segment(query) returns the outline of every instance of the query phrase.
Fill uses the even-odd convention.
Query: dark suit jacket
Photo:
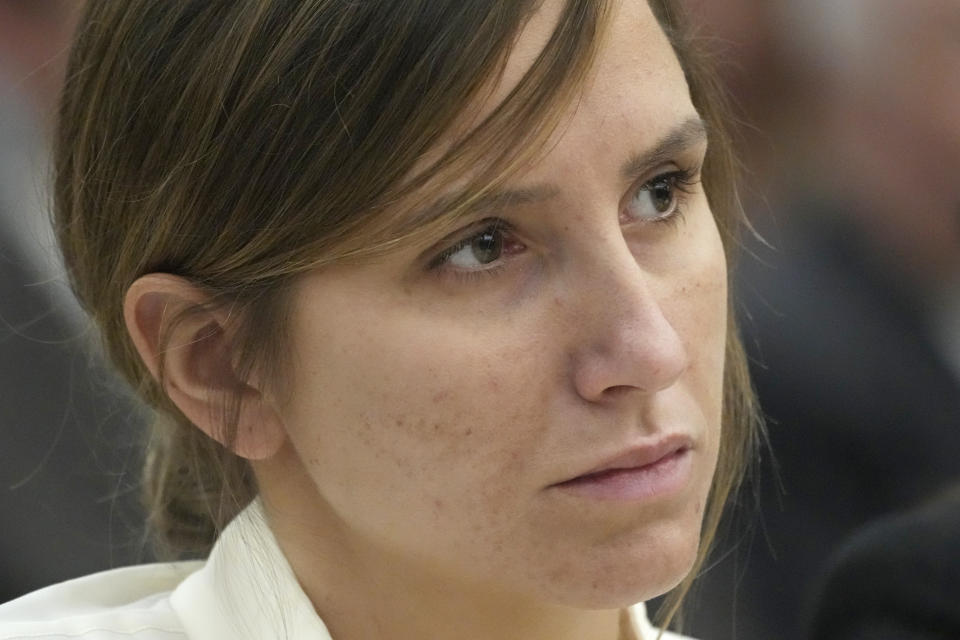
[[[960,638],[960,490],[949,497],[917,510],[878,521],[857,533],[836,554],[824,580],[813,618],[810,640],[955,640]]]
[[[89,350],[89,337],[70,327],[45,286],[38,284],[41,276],[31,272],[15,244],[0,227],[0,524],[0,603],[52,582],[131,562],[144,557],[136,483],[139,470],[139,442],[143,433],[143,416]]]

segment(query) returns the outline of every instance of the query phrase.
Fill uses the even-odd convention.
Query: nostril
[[[638,391],[636,387],[625,385],[615,385],[617,386],[612,386],[604,390],[604,395],[612,398]]]

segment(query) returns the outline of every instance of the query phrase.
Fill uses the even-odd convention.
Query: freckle
[[[467,428],[463,435],[466,437],[468,437],[472,435],[472,428]]]
[[[436,433],[440,431],[441,429],[441,424],[439,423],[434,423],[433,427],[433,431]]]
[[[397,417],[395,423],[397,427],[401,427],[405,426],[405,420],[401,417]]]

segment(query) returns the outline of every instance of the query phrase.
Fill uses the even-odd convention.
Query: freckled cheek
[[[668,303],[671,323],[683,340],[690,363],[686,376],[693,388],[707,419],[713,421],[719,421],[722,398],[723,374],[727,333],[728,294],[726,268],[722,250],[717,239],[714,246],[698,255],[699,259],[688,264],[683,277],[675,287]]]
[[[473,482],[480,478],[520,472],[523,452],[538,414],[531,405],[532,372],[506,338],[480,341],[467,336],[436,331],[419,331],[416,335],[396,336],[384,341],[373,335],[340,351],[350,354],[351,365],[330,369],[332,376],[319,370],[304,378],[301,395],[316,399],[300,411],[300,423],[314,423],[306,448],[325,450],[317,458],[353,478],[373,472],[385,482],[391,474],[405,481],[418,480],[442,490],[444,483]],[[356,465],[357,451],[362,451],[365,460]]]

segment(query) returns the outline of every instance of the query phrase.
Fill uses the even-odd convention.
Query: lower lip
[[[681,490],[687,483],[692,468],[691,459],[692,455],[690,449],[681,449],[647,466],[615,470],[581,477],[553,486],[568,493],[592,499],[616,501],[643,501],[668,496]]]

